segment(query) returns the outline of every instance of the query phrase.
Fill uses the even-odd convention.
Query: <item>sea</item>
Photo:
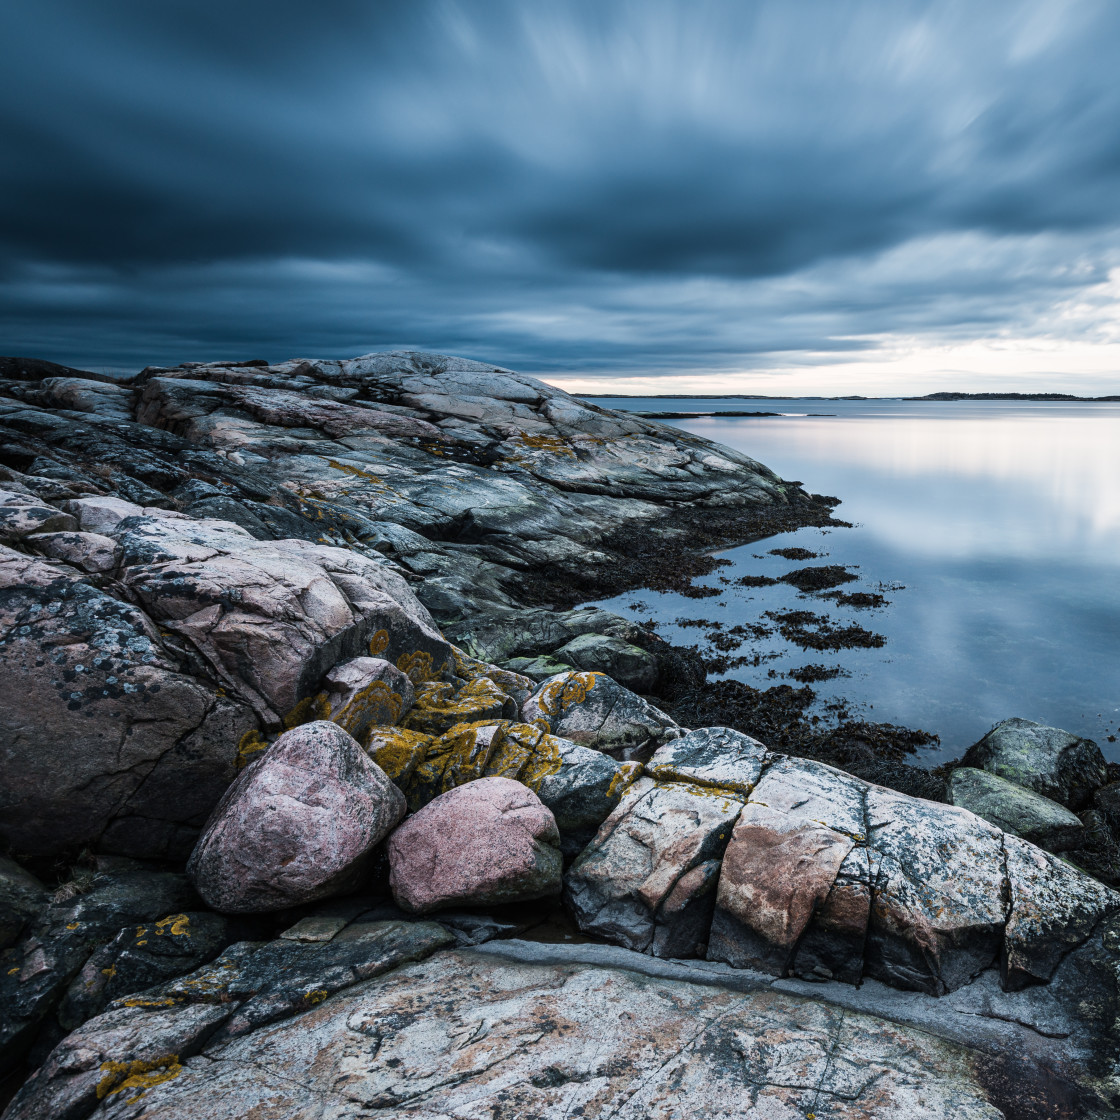
[[[811,492],[841,498],[834,515],[853,527],[805,528],[721,552],[725,565],[697,582],[720,592],[704,600],[642,590],[595,603],[632,618],[655,621],[662,636],[676,644],[705,646],[713,629],[689,624],[714,620],[748,635],[729,655],[740,662],[709,678],[732,677],[758,688],[800,683],[788,674],[811,664],[843,675],[811,684],[821,712],[843,697],[854,717],[922,729],[940,736],[940,745],[923,749],[916,760],[927,765],[957,757],[996,723],[1014,715],[1094,738],[1112,762],[1120,757],[1120,402],[595,398],[593,404],[624,411],[760,411],[775,416],[697,416],[660,420],[747,454]],[[841,631],[853,626],[881,638],[884,644],[833,651],[801,647],[770,617],[808,610]],[[859,607],[781,582],[755,587],[738,584],[740,577],[776,578],[809,566],[839,565],[857,578],[832,590],[880,597],[881,605]],[[792,561],[771,550],[801,547],[815,557]],[[811,623],[799,635],[821,632]]]

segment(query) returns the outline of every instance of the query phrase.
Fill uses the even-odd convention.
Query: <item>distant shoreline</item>
[[[1104,402],[1120,402],[1120,394],[1092,397],[1086,397],[1056,393],[986,393],[938,392],[922,396],[884,397],[872,397],[856,395],[839,396],[805,395],[789,396],[733,393],[711,394],[664,393],[660,394],[588,393],[575,393],[571,395],[587,399],[739,400],[860,401],[890,400],[943,402],[948,401],[1034,401],[1064,403],[1069,402],[1099,403]]]

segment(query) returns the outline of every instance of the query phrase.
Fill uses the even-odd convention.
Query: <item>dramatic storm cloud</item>
[[[0,283],[2,350],[104,369],[200,358],[349,354],[409,346],[477,356],[588,388],[659,375],[665,388],[903,390],[995,380],[1114,392],[1120,367],[1120,6],[1111,0],[1023,3],[808,2],[420,2],[253,0],[35,0],[0,12]]]

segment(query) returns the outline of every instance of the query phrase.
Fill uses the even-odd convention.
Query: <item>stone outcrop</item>
[[[963,988],[998,963],[1008,989],[1049,980],[1060,961],[1120,907],[1120,896],[1063,862],[960,808],[927,802],[878,787],[816,761],[772,755],[748,736],[720,728],[697,730],[662,747],[648,763],[652,776],[636,783],[569,870],[564,891],[582,930],[653,955],[702,957],[776,975],[859,982],[868,976],[895,987],[940,995]]]
[[[314,721],[287,732],[237,777],[218,803],[187,863],[188,873],[202,898],[217,911],[235,913],[280,909],[360,887],[367,874],[373,850],[405,814],[405,798],[347,732],[333,722]]]
[[[20,860],[0,860],[0,1061],[33,1072],[4,1119],[359,1114],[591,1116],[1101,1116],[1120,1099],[1120,896],[1029,841],[1109,863],[1120,823],[1115,777],[1092,742],[1018,719],[995,727],[952,775],[953,806],[908,797],[811,760],[783,757],[731,728],[683,728],[661,709],[704,682],[700,658],[605,610],[566,608],[596,587],[631,587],[718,522],[742,536],[827,518],[827,508],[750,459],[683,432],[586,404],[532,379],[476,362],[407,353],[337,361],[218,363],[146,370],[125,385],[41,362],[0,361],[0,841]],[[52,893],[53,866],[85,849],[79,873]]]
[[[388,660],[416,685],[474,679],[460,671],[478,650],[457,654],[439,633],[428,607],[443,621],[520,610],[518,598],[546,567],[551,578],[579,577],[617,562],[606,538],[629,527],[674,541],[684,530],[663,527],[667,503],[760,511],[806,510],[810,519],[828,515],[755,461],[687,433],[585,404],[541,382],[478,362],[398,352],[344,361],[295,361],[276,366],[190,363],[174,369],[147,370],[127,384],[29,359],[7,359],[0,375],[0,672],[9,684],[0,703],[0,756],[7,781],[0,802],[1,837],[16,854],[49,860],[89,847],[144,858],[182,859],[237,768],[284,728],[320,714],[327,674],[344,661],[367,656]],[[604,612],[543,612],[565,617],[553,648],[594,632],[638,648]],[[484,655],[492,683],[514,702],[501,718],[514,718],[534,683],[494,666],[522,649],[516,641],[501,658]],[[646,663],[633,681],[647,684],[650,663]]]
[[[484,777],[445,792],[409,818],[391,836],[387,845],[392,893],[399,904],[410,913],[424,913],[455,906],[482,906],[537,899],[560,893],[562,864],[559,835],[554,817],[535,794],[521,783],[502,777]]]

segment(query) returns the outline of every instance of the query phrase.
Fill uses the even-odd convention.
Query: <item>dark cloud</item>
[[[505,3],[213,0],[40,0],[0,11],[0,281],[2,349],[104,368],[242,353],[339,355],[398,345],[466,352],[530,370],[652,373],[830,360],[901,332],[940,340],[1053,331],[1057,307],[1102,283],[1120,262],[1119,6],[1109,0],[966,3],[705,2]],[[1063,317],[1071,337],[1093,339],[1108,312]]]

